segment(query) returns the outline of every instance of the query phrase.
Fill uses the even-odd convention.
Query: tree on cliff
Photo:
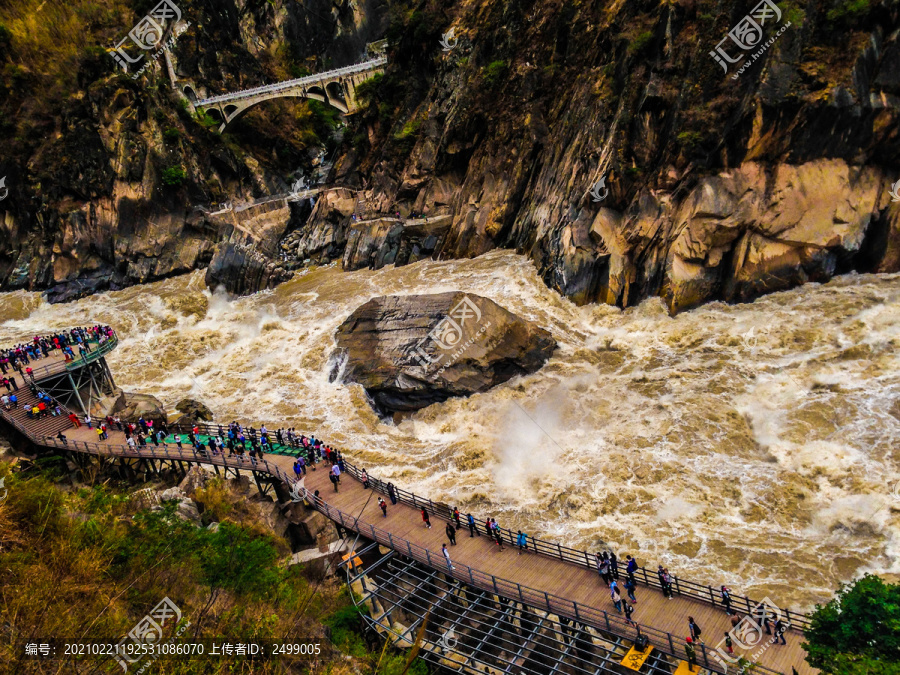
[[[804,632],[807,640],[802,646],[808,653],[807,662],[824,673],[838,675],[876,675],[900,673],[900,585],[887,584],[877,576],[867,575],[852,584],[842,586],[835,598],[825,605],[818,605],[811,618],[811,627]]]

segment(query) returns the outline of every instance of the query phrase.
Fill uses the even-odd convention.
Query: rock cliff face
[[[383,415],[419,409],[454,396],[465,396],[489,389],[514,377],[537,371],[552,354],[557,344],[549,332],[522,319],[488,299],[459,292],[432,295],[379,297],[371,300],[354,311],[338,329],[334,376],[363,385],[377,410]]]
[[[358,115],[353,146],[338,163],[338,175],[364,187],[358,201],[383,212],[452,213],[452,224],[435,256],[443,258],[472,257],[497,247],[512,247],[532,258],[547,284],[578,303],[604,302],[625,307],[653,295],[663,295],[673,313],[709,300],[746,301],[762,294],[851,270],[898,271],[898,218],[888,190],[900,177],[900,85],[897,7],[781,3],[761,41],[779,36],[744,73],[733,65],[727,73],[709,54],[752,7],[741,3],[678,2],[649,7],[638,3],[506,4],[478,1],[428,7],[395,32],[389,68],[366,109]],[[351,229],[342,212],[321,203],[303,232]],[[458,41],[448,53],[440,51],[440,36],[452,26]],[[344,266],[359,264],[359,255],[344,252]],[[384,240],[360,231],[356,237]]]
[[[363,3],[226,0],[215,7],[186,3],[184,13],[194,24],[170,53],[136,81],[117,71],[102,46],[115,43],[140,16],[109,14],[95,17],[82,54],[64,92],[49,87],[54,60],[36,68],[18,30],[0,62],[13,76],[0,83],[0,118],[19,122],[0,126],[6,152],[0,164],[12,192],[0,205],[0,288],[50,289],[51,301],[157,279],[213,263],[212,279],[251,276],[243,292],[279,279],[271,260],[248,256],[228,232],[193,210],[198,206],[285,192],[285,176],[324,141],[310,142],[324,118],[275,101],[256,107],[221,138],[207,119],[187,113],[179,88],[188,83],[198,95],[221,93],[358,61],[367,42],[387,35],[391,43],[387,73],[359,94],[364,106],[349,122],[331,179],[343,188],[320,196],[308,223],[286,217],[278,226],[287,237],[267,257],[284,252],[315,263],[341,259],[347,270],[413,262],[424,257],[472,257],[503,246],[530,256],[547,284],[578,303],[603,302],[624,306],[660,294],[674,313],[710,300],[745,301],[764,293],[851,270],[888,272],[900,269],[900,216],[888,190],[900,177],[900,14],[895,1],[789,0],[771,5],[755,48],[740,52],[728,32],[758,9],[758,2],[692,0],[652,3],[369,0]],[[430,215],[428,227],[388,220],[397,212]],[[723,40],[731,64],[710,57]],[[456,36],[442,49],[441,36],[452,27]]]
[[[303,212],[301,207],[279,200],[253,208],[228,214],[228,222],[223,225],[223,237],[216,246],[205,276],[206,285],[212,289],[220,287],[233,294],[244,295],[271,288],[291,278],[292,273],[278,257],[279,244],[292,220],[292,210],[297,213]]]

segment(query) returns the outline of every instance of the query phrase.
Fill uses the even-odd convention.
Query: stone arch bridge
[[[309,76],[198,100],[194,91],[189,85],[185,87],[184,93],[194,104],[196,108],[206,110],[208,114],[218,118],[222,123],[220,128],[221,132],[234,120],[250,108],[262,102],[277,98],[296,97],[320,101],[337,109],[344,114],[350,114],[357,111],[359,107],[355,91],[361,83],[384,71],[387,59],[384,55],[361,63]]]

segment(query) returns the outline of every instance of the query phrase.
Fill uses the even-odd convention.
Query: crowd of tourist
[[[103,325],[95,325],[90,327],[77,327],[70,330],[42,336],[36,335],[31,340],[0,351],[0,371],[4,377],[10,374],[10,370],[16,371],[23,377],[31,374],[30,364],[53,355],[57,352],[62,353],[66,362],[75,361],[75,350],[78,350],[79,358],[83,358],[92,352],[91,341],[101,346],[114,335],[113,328]]]

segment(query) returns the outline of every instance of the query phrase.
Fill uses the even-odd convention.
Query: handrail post
[[[560,543],[557,543],[557,547],[559,555],[561,560],[565,560],[564,559]]]

